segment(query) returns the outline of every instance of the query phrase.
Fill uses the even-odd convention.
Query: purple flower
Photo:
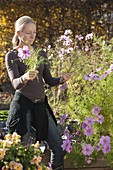
[[[86,75],[85,74],[84,79],[90,81],[91,79],[92,78],[88,75]]]
[[[89,136],[93,134],[93,128],[91,126],[87,126],[84,130],[84,134],[87,136]]]
[[[101,77],[106,78],[108,74],[109,75],[111,73],[111,69],[108,69],[108,70],[104,72],[101,76]]]
[[[85,38],[82,36],[76,35],[75,37],[79,40],[81,40]]]
[[[86,156],[85,161],[87,164],[91,164],[92,160],[92,158],[91,157],[87,157]]]
[[[101,150],[101,146],[100,143],[98,143],[95,148],[96,151],[100,151]]]
[[[72,32],[69,28],[69,30],[65,30],[64,35],[68,35],[72,34]]]
[[[77,130],[76,135],[79,136],[80,136],[81,132],[80,130]]]
[[[102,78],[100,77],[99,76],[99,75],[95,73],[90,73],[90,75],[88,75],[92,78],[90,79],[96,80],[100,80]]]
[[[110,137],[108,136],[102,136],[100,139],[100,144],[104,145],[102,146],[109,144],[110,142]]]
[[[90,156],[94,150],[93,146],[92,146],[89,144],[84,144],[82,148],[83,149],[82,152],[86,157],[86,155]]]
[[[66,139],[69,138],[70,133],[68,129],[68,128],[67,126],[64,130],[64,135]]]
[[[22,60],[26,59],[25,60],[30,56],[30,51],[28,47],[29,46],[23,46],[23,48],[19,48],[18,51],[18,57],[22,59]]]
[[[61,86],[59,87],[63,90],[65,90],[67,87],[67,83],[66,82]]]
[[[87,46],[85,46],[84,50],[87,51],[89,50],[89,47]]]
[[[94,118],[97,120],[95,121],[99,123],[102,124],[104,120],[104,116],[100,114],[96,116],[98,117]]]
[[[93,38],[93,33],[90,33],[85,36],[85,40],[88,40]]]
[[[71,142],[72,138],[72,134],[71,136],[69,129],[68,131],[68,127],[66,127],[64,131],[64,133],[63,138],[67,140],[68,138]]]
[[[68,138],[67,140],[64,140],[62,145],[60,146],[64,149],[62,150],[66,150],[69,154],[72,150],[71,142]]]
[[[52,163],[50,162],[48,162],[49,166],[49,170],[52,170]]]
[[[66,113],[60,117],[60,124],[63,124],[67,118],[68,116]]]
[[[88,128],[88,123],[84,121],[82,124],[82,128],[85,129],[86,129],[87,126]]]
[[[111,148],[110,149],[110,144],[106,144],[106,146],[105,144],[102,150],[105,154],[106,153],[110,152]]]
[[[99,114],[101,110],[100,106],[94,106],[92,109],[92,113],[98,115]]]
[[[87,117],[85,121],[87,123],[85,124],[92,125],[93,125],[95,121],[93,118]]]

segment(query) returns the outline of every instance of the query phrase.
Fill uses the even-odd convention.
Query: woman
[[[52,77],[48,67],[48,64],[46,63],[41,64],[37,70],[31,70],[26,72],[27,67],[24,62],[20,62],[18,55],[18,49],[23,48],[26,44],[30,50],[33,50],[33,44],[35,40],[36,34],[36,25],[32,18],[28,16],[21,16],[15,23],[15,34],[12,41],[13,43],[13,49],[6,54],[5,60],[8,73],[9,77],[14,88],[15,92],[13,99],[10,105],[9,113],[7,121],[7,126],[11,134],[15,131],[22,136],[22,143],[27,144],[30,131],[31,122],[36,130],[36,140],[42,141],[46,141],[51,151],[51,157],[52,169],[63,170],[63,160],[65,153],[61,148],[62,140],[57,129],[56,120],[53,114],[51,109],[48,104],[44,92],[43,79],[49,86],[55,86],[61,84],[65,82],[70,78],[70,74],[66,73],[59,78],[54,78]],[[41,50],[40,55],[47,59],[46,53]]]

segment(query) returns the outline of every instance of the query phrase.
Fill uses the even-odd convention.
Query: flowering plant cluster
[[[41,53],[42,49],[33,49],[31,50],[27,47],[29,46],[23,46],[23,48],[19,48],[18,51],[18,55],[19,59],[27,65],[28,69],[26,70],[33,70],[38,69],[39,65],[46,62],[46,59],[44,57],[40,56],[40,51]]]
[[[66,83],[57,89],[50,89],[52,90],[47,92],[50,93],[50,98],[51,104],[54,109],[56,116],[63,115],[60,117],[64,131],[62,135],[64,140],[62,146],[67,152],[67,157],[71,159],[76,167],[85,166],[95,161],[101,153],[104,154],[104,158],[107,159],[108,163],[113,167],[113,160],[112,156],[113,152],[113,128],[112,124],[113,120],[113,99],[112,101],[113,93],[113,52],[112,54],[113,39],[104,41],[103,37],[98,38],[92,33],[88,34],[85,36],[79,35],[73,36],[71,30],[66,30],[56,41],[54,45],[54,50],[50,45],[47,50],[48,54],[52,67],[54,75],[58,75],[64,72],[70,72],[72,75],[71,79]]]
[[[61,145],[62,149],[67,151],[67,153],[75,152],[75,160],[77,159],[82,160],[82,164],[81,165],[77,164],[81,162],[76,162],[75,166],[77,167],[91,164],[93,162],[97,159],[100,153],[107,154],[111,151],[110,138],[111,137],[107,135],[105,136],[99,132],[99,129],[95,129],[96,124],[100,124],[100,125],[104,122],[104,118],[103,115],[100,114],[101,108],[98,106],[94,106],[92,109],[92,117],[86,117],[86,118],[80,125],[80,123],[76,121],[72,123],[71,121],[71,127],[70,129],[70,125],[65,126],[68,118],[67,114],[62,115],[60,118],[60,125],[63,125],[64,129],[63,136],[63,144]],[[96,141],[95,138],[95,134],[96,136]],[[70,157],[70,155],[67,156]]]
[[[39,143],[37,142],[36,144],[32,144],[28,146],[23,145],[21,141],[21,136],[15,132],[11,135],[12,134],[8,134],[6,135],[4,140],[0,140],[0,166],[2,170],[36,170],[50,170],[50,168],[45,166],[42,162],[42,154]]]

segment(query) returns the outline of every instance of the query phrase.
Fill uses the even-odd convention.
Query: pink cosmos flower
[[[92,162],[92,158],[91,157],[87,157],[86,156],[85,161],[87,164],[91,164]]]
[[[88,123],[84,121],[82,124],[82,128],[85,129],[86,129],[86,128],[88,125]]]
[[[71,142],[68,138],[67,140],[64,140],[62,145],[60,146],[64,149],[62,150],[66,150],[69,154],[72,150]]]
[[[104,72],[101,76],[102,78],[106,78],[111,72],[111,69],[108,69],[108,70]]]
[[[84,134],[87,136],[89,136],[93,134],[93,128],[91,126],[87,126],[84,130]]]
[[[85,124],[92,125],[96,122],[95,121],[93,118],[89,117],[87,117],[85,121],[87,123]]]
[[[89,144],[84,144],[82,148],[83,149],[82,152],[85,156],[86,155],[90,156],[94,150],[94,147]]]
[[[29,46],[23,46],[23,48],[19,48],[18,51],[18,57],[22,59],[22,60],[26,59],[25,60],[31,55],[30,52],[30,51],[28,47]]]
[[[104,145],[103,149],[102,149],[104,153],[109,153],[111,149],[110,146],[110,144],[105,144],[107,145]]]
[[[102,136],[100,139],[100,144],[104,145],[102,146],[109,144],[110,142],[110,137],[108,136]]]
[[[95,117],[96,122],[100,123],[101,124],[102,124],[104,120],[104,116],[100,114],[98,115],[97,115],[96,119]]]
[[[101,150],[101,146],[100,143],[98,143],[95,148],[96,151],[100,151]]]
[[[91,79],[92,78],[88,75],[86,75],[85,74],[84,79],[90,81]]]
[[[60,116],[60,124],[63,124],[67,118],[69,116],[65,113],[64,115]]]
[[[100,106],[94,106],[92,109],[92,113],[98,115],[99,114],[101,110]]]

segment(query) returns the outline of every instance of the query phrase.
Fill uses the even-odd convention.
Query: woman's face
[[[23,29],[22,31],[18,31],[18,34],[20,41],[21,44],[32,45],[35,40],[36,34],[36,25],[33,23],[28,23],[30,24],[26,24]]]

